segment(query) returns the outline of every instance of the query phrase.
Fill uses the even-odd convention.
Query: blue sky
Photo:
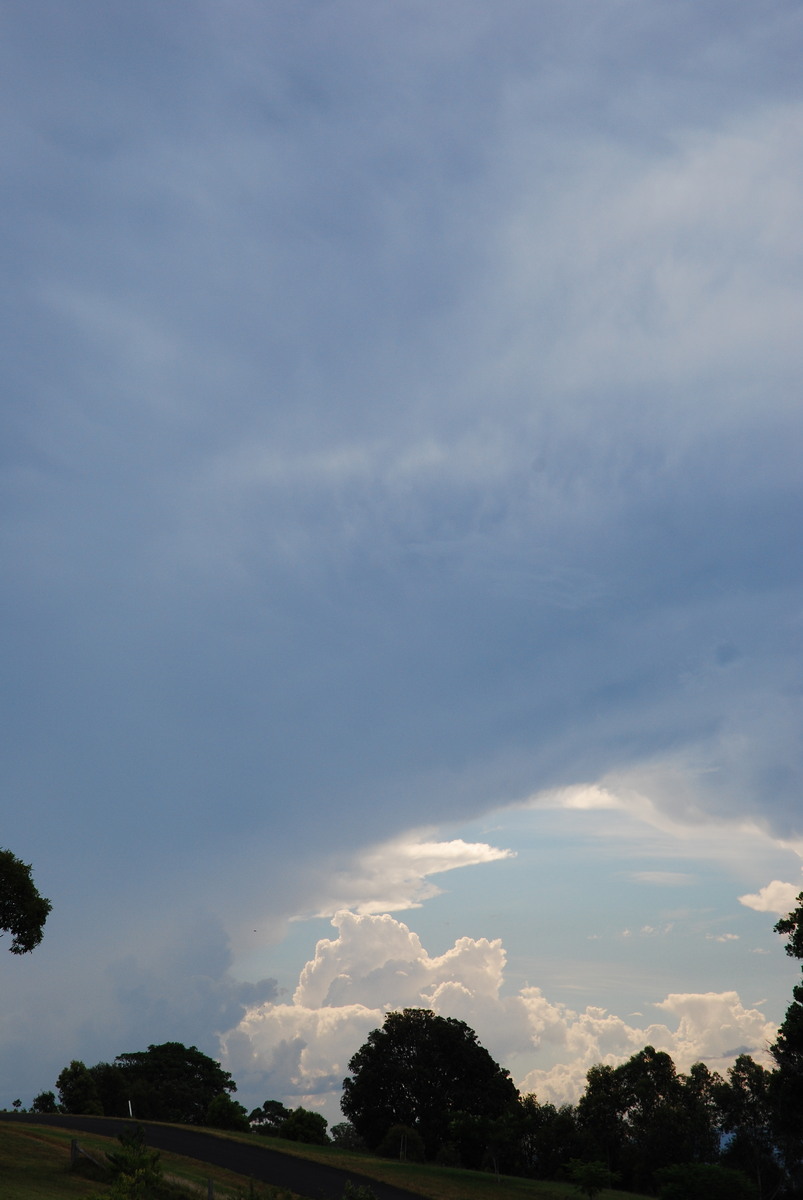
[[[490,1050],[542,1098],[572,1098],[592,1061],[618,1061],[652,1040],[687,1067],[696,1056],[724,1068],[734,1051],[764,1052],[796,975],[771,927],[801,888],[801,468],[801,6],[611,0],[432,4],[184,2],[31,2],[2,8],[3,265],[3,843],[29,862],[54,907],[41,948],[3,969],[0,1105],[51,1087],[61,1067],[177,1039],[224,1058],[249,1105],[271,1097],[322,1108],[332,1119],[348,1058],[389,1008],[420,1002],[471,1021]]]

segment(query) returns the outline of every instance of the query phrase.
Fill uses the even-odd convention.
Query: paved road
[[[378,1200],[413,1200],[415,1194],[391,1185],[368,1179],[351,1172],[301,1159],[257,1144],[253,1145],[185,1127],[178,1127],[142,1122],[148,1145],[154,1148],[182,1155],[221,1167],[261,1182],[288,1189],[310,1200],[341,1200],[347,1180],[371,1186]],[[136,1123],[117,1119],[56,1115],[0,1113],[0,1120],[54,1125],[73,1130],[111,1136]]]

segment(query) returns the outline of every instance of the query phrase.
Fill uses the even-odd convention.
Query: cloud
[[[353,864],[346,869],[332,871],[327,881],[328,894],[317,901],[316,916],[331,916],[342,909],[350,909],[361,914],[377,914],[419,907],[426,900],[440,894],[442,889],[428,880],[430,876],[465,867],[501,861],[515,856],[513,851],[494,847],[485,843],[468,843],[461,839],[437,842],[420,840],[420,836],[411,833],[364,851],[357,855]]]
[[[759,889],[757,893],[749,893],[739,897],[739,902],[745,906],[760,912],[768,912],[785,916],[796,907],[801,889],[800,885],[773,879],[770,883]]]
[[[421,1006],[467,1022],[498,1061],[509,1068],[521,1090],[535,1090],[542,1100],[574,1101],[581,1092],[586,1070],[596,1062],[619,1063],[648,1043],[671,1053],[682,1071],[700,1058],[721,1069],[739,1053],[753,1053],[763,1060],[776,1028],[756,1009],[745,1009],[737,993],[671,994],[654,1006],[675,1018],[676,1030],[661,1022],[635,1026],[595,1005],[578,1012],[562,1002],[551,1002],[539,987],[523,986],[515,995],[504,994],[506,955],[501,942],[462,937],[443,955],[430,956],[410,927],[390,916],[359,915],[343,911],[332,920],[338,936],[318,942],[314,956],[303,968],[291,1003],[267,1003],[251,1007],[239,1024],[220,1039],[224,1062],[251,1097],[272,1095],[289,1103],[315,1102],[335,1118],[340,1086],[350,1058],[371,1030],[381,1025],[388,1011]]]

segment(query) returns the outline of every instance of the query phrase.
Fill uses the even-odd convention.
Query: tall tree
[[[52,907],[51,902],[40,895],[33,882],[31,865],[23,862],[7,849],[0,849],[0,929],[13,935],[9,951],[15,954],[25,954],[33,950],[42,940],[44,925]]]
[[[91,1072],[81,1060],[74,1060],[59,1073],[56,1085],[62,1110],[69,1114],[105,1115],[98,1091],[96,1082]]]
[[[458,1020],[439,1016],[427,1009],[409,1009],[388,1014],[383,1027],[373,1031],[349,1063],[350,1076],[344,1081],[341,1109],[370,1147],[376,1147],[390,1128],[397,1124],[415,1129],[423,1138],[427,1156],[431,1158],[449,1138],[450,1119],[459,1112],[478,1117],[498,1117],[517,1102],[518,1093],[507,1072],[496,1063],[467,1024]]]
[[[777,1066],[771,1083],[775,1133],[792,1186],[803,1190],[803,1084],[803,984],[793,986],[793,1002],[788,1008],[774,1044],[770,1048]],[[797,897],[797,907],[774,925],[775,931],[787,937],[785,948],[787,955],[803,961],[803,891]]]
[[[134,1115],[139,1119],[149,1119],[190,1124],[204,1124],[208,1108],[219,1094],[236,1092],[236,1084],[229,1073],[223,1070],[220,1065],[193,1046],[188,1048],[177,1042],[169,1042],[159,1045],[150,1045],[146,1051],[125,1053],[116,1057],[114,1065],[122,1072],[128,1097],[132,1100]]]

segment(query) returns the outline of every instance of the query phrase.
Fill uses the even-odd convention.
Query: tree
[[[465,1022],[436,1015],[429,1009],[407,1009],[389,1014],[382,1028],[374,1030],[349,1063],[350,1076],[344,1080],[341,1108],[371,1149],[376,1147],[393,1125],[410,1126],[422,1136],[428,1158],[434,1158],[441,1145],[449,1139],[449,1122],[456,1112],[478,1117],[499,1117],[517,1101],[518,1094],[507,1071],[498,1065]]]
[[[69,1114],[96,1115],[104,1115],[95,1080],[86,1065],[81,1060],[74,1060],[59,1074],[56,1084],[62,1110]]]
[[[0,849],[0,930],[12,934],[12,940],[9,950],[15,954],[30,953],[42,941],[44,925],[52,907],[51,902],[39,894],[33,882],[31,865],[23,862],[6,849]]]
[[[793,1002],[788,1008],[774,1044],[769,1048],[778,1067],[771,1082],[775,1138],[780,1148],[788,1175],[800,1184],[803,1171],[803,1134],[800,1129],[803,1112],[803,986],[799,984],[793,987]],[[803,892],[797,896],[797,907],[786,917],[778,921],[774,928],[776,932],[787,935],[786,954],[799,960],[803,958]]]
[[[568,1165],[567,1170],[570,1180],[578,1191],[589,1200],[593,1200],[606,1188],[611,1186],[613,1179],[612,1174],[604,1162],[594,1161],[571,1160]]]
[[[31,1105],[31,1113],[52,1114],[59,1112],[54,1092],[50,1091],[44,1091],[34,1098]]]
[[[279,1128],[279,1136],[285,1139],[313,1145],[326,1145],[329,1141],[327,1133],[327,1122],[323,1115],[300,1107],[298,1107],[290,1112]]]
[[[739,1169],[755,1181],[759,1195],[774,1195],[782,1177],[775,1150],[773,1098],[773,1072],[755,1062],[750,1055],[739,1055],[729,1070],[727,1082],[721,1080],[717,1090],[717,1101],[721,1116],[722,1128],[728,1139],[723,1150],[723,1161],[727,1166]]]
[[[226,1092],[222,1092],[213,1099],[207,1110],[205,1121],[206,1126],[217,1129],[244,1132],[249,1132],[250,1126],[246,1108],[236,1101]]]
[[[126,1091],[132,1102],[136,1118],[200,1125],[205,1123],[210,1105],[221,1093],[236,1092],[236,1084],[229,1073],[223,1070],[220,1065],[193,1046],[188,1048],[177,1042],[169,1042],[159,1045],[150,1045],[146,1051],[120,1054],[113,1065],[122,1072]],[[119,1113],[105,1115],[125,1115]]]
[[[262,1105],[252,1110],[248,1118],[250,1124],[258,1133],[269,1136],[278,1136],[279,1130],[282,1124],[290,1114],[290,1110],[285,1107],[281,1102],[274,1100],[266,1100]]]

